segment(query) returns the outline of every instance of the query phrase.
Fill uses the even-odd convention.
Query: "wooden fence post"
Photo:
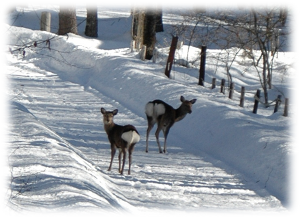
[[[275,114],[278,110],[281,102],[281,95],[278,95],[277,100],[276,98],[276,103],[274,108],[274,112]]]
[[[288,105],[289,99],[287,98],[285,98],[285,103],[284,112],[283,116],[287,117],[288,115]]]
[[[244,107],[244,103],[245,93],[245,88],[243,85],[241,88],[241,92],[240,105],[238,106],[243,107]]]
[[[41,13],[40,26],[40,30],[50,32],[51,30],[51,13],[49,12],[43,12]]]
[[[255,99],[254,104],[253,113],[256,114],[257,112],[259,101],[260,100]],[[260,90],[258,89],[255,96],[256,97],[259,99],[260,97]]]
[[[233,95],[234,89],[234,84],[232,81],[230,85],[229,97],[231,100]]]
[[[205,73],[205,69],[206,55],[206,51],[207,47],[206,46],[202,46],[201,49],[201,60],[200,64],[199,77],[198,85],[204,86]]]
[[[211,89],[214,89],[216,86],[216,78],[212,78],[212,85]]]
[[[175,51],[177,46],[178,38],[179,37],[173,37],[168,58],[166,65],[165,71],[165,75],[169,78],[170,78],[170,74],[174,58]]]
[[[222,79],[221,82],[220,92],[224,94],[225,94],[225,79]]]

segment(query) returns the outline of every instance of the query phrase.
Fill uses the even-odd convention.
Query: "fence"
[[[274,106],[273,113],[277,113],[282,101],[281,99],[282,95],[278,95],[276,99],[269,103],[263,102],[260,97],[260,89],[257,89],[253,99],[254,99],[253,108],[252,112],[257,115],[258,107],[259,103],[263,105],[267,108]],[[165,70],[165,74],[169,79],[172,66],[174,59],[174,54],[177,47],[178,37],[173,37],[168,58],[167,61]],[[199,77],[198,85],[205,87],[203,82],[208,83],[205,79],[205,75],[206,53],[206,46],[202,46],[201,51]],[[240,95],[239,106],[244,107],[246,89],[243,85],[241,88]],[[229,91],[228,98],[233,100],[234,89],[235,85],[232,81],[229,85]],[[285,102],[283,116],[287,117],[289,108],[289,99],[285,97]],[[226,80],[222,78],[220,85],[220,93],[225,94],[226,87],[225,86]],[[212,77],[211,90],[216,88],[217,79]],[[144,52],[145,48],[140,51],[140,56],[142,60],[145,60],[144,56]],[[153,62],[156,62],[157,56],[157,52],[155,49],[153,60]],[[132,51],[136,48],[132,47]],[[134,43],[131,44],[134,45]]]
[[[282,96],[278,95],[276,99],[271,102],[266,103],[261,100],[261,90],[257,89],[253,99],[254,99],[253,111],[251,111],[255,114],[257,114],[258,108],[259,103],[263,105],[266,109],[267,108],[274,106],[274,113],[278,112],[280,106],[282,101],[281,100]],[[244,105],[246,89],[243,85],[241,88],[239,105],[240,107],[244,107]],[[234,88],[234,84],[232,81],[229,86],[229,92],[228,97],[229,99],[233,99]],[[288,98],[285,98],[285,102],[283,116],[288,116],[289,100]],[[223,93],[225,96],[225,89],[226,91],[225,83],[225,79],[222,79],[220,85],[220,93]],[[216,78],[212,78],[211,89],[215,89],[216,87]]]

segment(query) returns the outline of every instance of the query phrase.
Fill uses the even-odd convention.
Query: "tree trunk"
[[[262,87],[264,91],[264,96],[265,104],[269,103],[268,102],[268,80],[267,76],[268,66],[268,48],[264,43],[266,42],[262,40],[259,34],[260,32],[260,28],[258,28],[258,19],[257,15],[255,11],[252,11],[252,13],[254,17],[254,31],[256,38],[258,44],[260,49],[263,60],[263,73],[262,71],[263,80],[261,81]]]
[[[133,9],[132,14],[132,40],[134,40],[134,46],[137,50],[141,49],[143,43],[144,25],[145,13],[143,10],[139,9]]]
[[[138,20],[139,15],[139,11],[135,10],[134,8],[132,11],[132,30],[131,35],[133,40],[137,37],[138,33],[138,24],[139,18]]]
[[[74,7],[64,8],[61,7],[60,9],[59,16],[59,26],[58,35],[64,35],[68,33],[71,33],[78,34],[77,31],[76,11],[76,10]]]
[[[153,55],[153,51],[155,47],[156,37],[156,15],[155,11],[147,11],[145,12],[144,29],[144,33],[143,44],[146,45],[147,48],[146,53],[146,59],[150,60],[151,59]]]
[[[97,13],[97,9],[96,7],[94,8],[87,8],[87,17],[85,31],[85,35],[91,37],[98,37],[98,22]]]
[[[267,84],[268,86],[267,75],[267,61],[264,53],[263,56],[263,86],[264,94],[265,104],[269,103],[268,102],[268,89]]]
[[[162,16],[162,9],[160,9],[156,11],[156,32],[162,32],[164,31],[163,27]]]

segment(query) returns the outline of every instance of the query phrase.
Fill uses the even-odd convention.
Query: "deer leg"
[[[108,171],[110,171],[112,167],[112,164],[116,150],[115,146],[113,145],[111,145],[111,160],[110,165],[108,169]]]
[[[162,153],[161,144],[160,146],[159,138],[159,134],[161,130],[161,128],[159,124],[158,125],[157,129],[155,133],[157,143],[159,148],[159,152]]]
[[[128,151],[129,153],[129,166],[128,175],[130,175],[131,171],[132,156],[132,154],[134,147],[135,144],[132,144]]]
[[[152,123],[152,118],[147,116],[148,124],[148,126],[146,136],[146,151],[148,154],[148,142],[149,134],[153,127],[155,123],[153,121]]]
[[[170,128],[171,127],[167,127],[163,129],[164,137],[164,148],[163,152],[166,153],[166,144],[167,138]]]
[[[119,153],[118,157],[119,161],[119,173],[121,173],[121,159],[122,151],[123,150],[119,149]]]
[[[126,148],[124,148],[123,150],[122,148],[123,157],[123,161],[122,168],[120,174],[124,175],[123,174],[124,166],[125,166],[126,156]]]

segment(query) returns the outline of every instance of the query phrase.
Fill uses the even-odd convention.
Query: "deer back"
[[[174,108],[168,104],[161,100],[155,100],[147,103],[145,108],[145,112],[148,118],[152,120],[153,122],[164,123],[164,125],[168,125],[173,124],[175,119],[176,113]]]
[[[106,131],[109,139],[110,143],[115,144],[118,148],[123,147],[127,147],[125,146],[129,143],[130,144],[137,143],[140,139],[139,133],[138,132],[135,127],[131,125],[127,125],[123,126],[116,124],[114,124],[113,128],[112,128],[108,131]]]

